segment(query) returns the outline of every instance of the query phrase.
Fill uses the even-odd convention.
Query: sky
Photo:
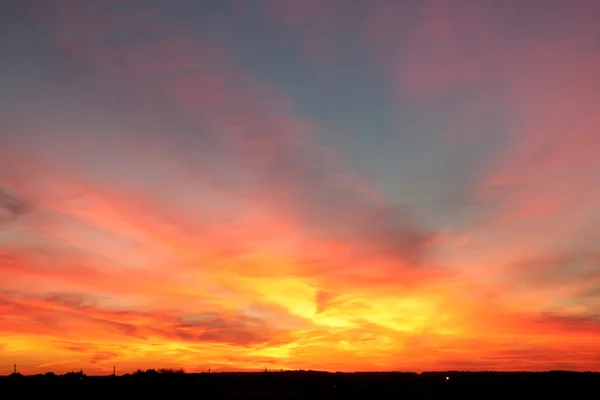
[[[189,371],[254,371],[266,369],[307,369],[332,371],[521,370],[600,370],[600,138],[600,5],[592,0],[429,1],[425,0],[169,0],[4,0],[0,12],[0,375],[16,369],[25,374],[79,370],[92,374],[127,373],[139,368],[183,368]]]

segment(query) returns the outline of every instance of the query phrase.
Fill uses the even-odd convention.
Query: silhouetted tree
[[[80,371],[76,372],[71,372],[64,374],[64,377],[69,379],[78,380],[82,380],[87,377],[86,376],[81,369]]]
[[[169,374],[176,374],[180,375],[185,374],[185,370],[183,368],[175,369],[171,368],[165,369],[163,368],[158,371],[159,373],[164,375]]]

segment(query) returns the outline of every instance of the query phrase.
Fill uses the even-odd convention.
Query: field
[[[7,377],[0,377],[0,393],[17,399],[43,398],[80,399],[95,398],[118,399],[222,399],[245,398],[278,399],[312,399],[316,398],[337,399],[361,398],[368,399],[451,399],[524,398],[600,398],[600,373],[550,372],[538,373],[466,372],[396,373],[332,373],[304,371],[251,373],[186,373],[149,371],[130,375],[96,377],[75,373],[58,376],[51,374],[31,376],[12,375]]]

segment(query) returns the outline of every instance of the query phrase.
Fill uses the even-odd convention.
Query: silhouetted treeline
[[[186,373],[182,370],[163,370],[140,371],[121,376],[88,377],[82,371],[58,375],[48,373],[44,375],[24,376],[17,374],[0,378],[0,394],[10,394],[16,398],[53,398],[70,399],[81,398],[140,399],[168,398],[177,399],[217,399],[250,398],[273,399],[375,399],[379,398],[418,399],[461,399],[580,398],[600,398],[600,374],[555,371],[544,373],[459,372],[401,373],[333,373],[306,371],[269,372],[255,373]]]

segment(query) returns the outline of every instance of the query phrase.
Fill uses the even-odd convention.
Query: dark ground
[[[176,373],[160,373],[152,372],[114,377],[90,377],[72,373],[61,376],[19,376],[0,377],[0,399],[15,399],[86,399],[90,398],[121,399],[229,399],[237,398],[290,399],[451,399],[544,399],[548,398],[565,399],[600,399],[600,373],[549,372],[543,373],[493,373],[440,372],[419,374],[411,373],[353,373],[292,372],[188,374]]]

